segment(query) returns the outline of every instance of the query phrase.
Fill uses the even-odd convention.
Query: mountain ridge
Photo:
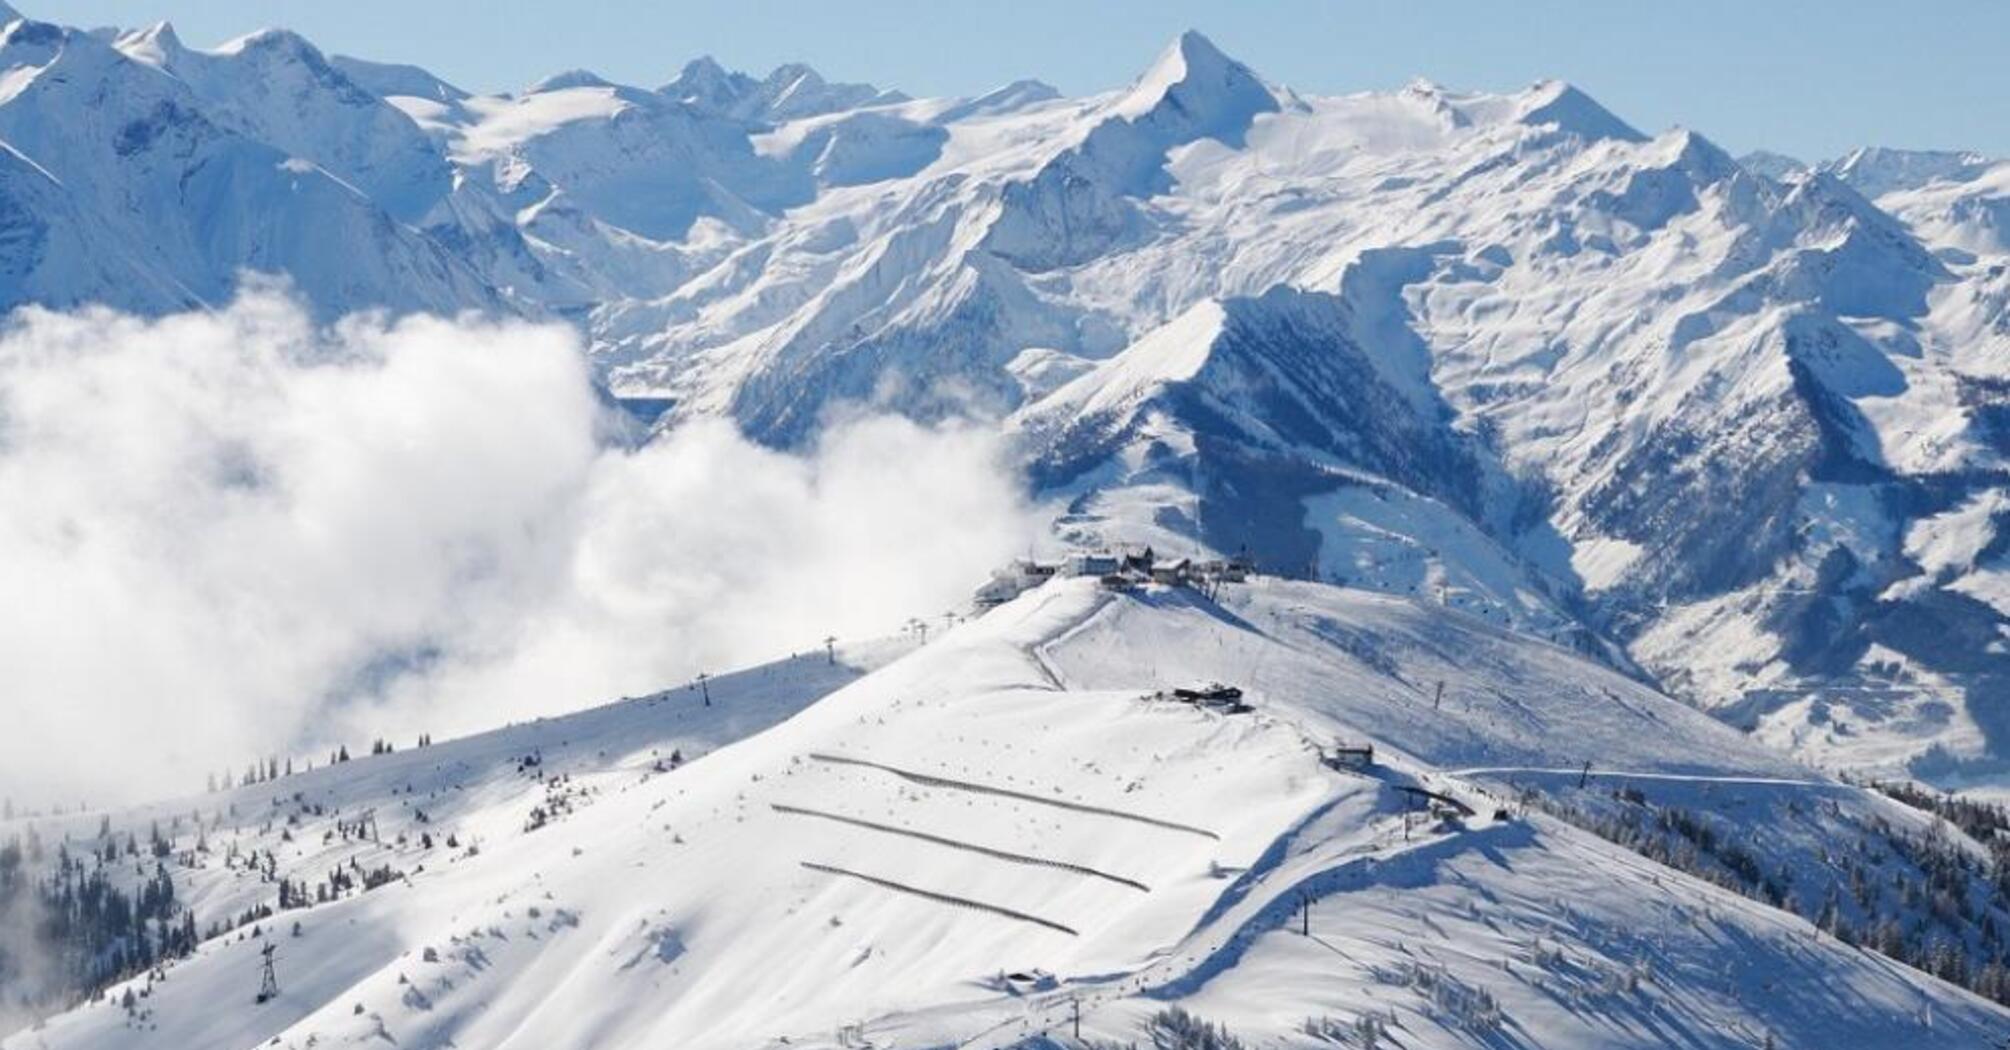
[[[666,407],[662,425],[721,414],[769,445],[800,446],[848,402],[925,419],[973,416],[1015,428],[1036,481],[1091,507],[1065,525],[1081,541],[1115,541],[1139,530],[1370,586],[1471,586],[1504,615],[1643,673],[1768,738],[1837,766],[1885,773],[1990,769],[2010,747],[1988,698],[2010,674],[2010,655],[1990,641],[2010,616],[1994,517],[2010,447],[2001,437],[2010,169],[1974,155],[1863,151],[1803,172],[1761,158],[1743,166],[1697,131],[1644,134],[1566,82],[1489,95],[1418,83],[1396,92],[1317,98],[1272,85],[1194,31],[1180,35],[1126,87],[1072,101],[1030,81],[970,100],[915,100],[787,64],[760,78],[698,58],[658,89],[565,74],[517,96],[467,94],[420,70],[326,56],[295,34],[267,30],[206,52],[185,48],[166,25],[104,38],[10,18],[0,138],[8,143],[4,301],[168,311],[224,299],[241,269],[279,271],[327,318],[362,306],[450,313],[470,307],[568,319],[586,334],[603,381],[619,395]],[[1073,395],[1147,359],[1157,333],[1210,303],[1232,314],[1228,341],[1197,348],[1198,373],[1162,376],[1124,421]],[[79,125],[38,69],[81,61],[136,111]],[[196,167],[216,188],[183,193],[177,161],[85,160],[72,139],[124,159],[171,140],[219,159]],[[1920,562],[1940,534],[1978,522],[1972,560]],[[1860,749],[1827,728],[1843,713],[1877,742]],[[1946,644],[1904,626],[1917,616],[1941,623]],[[371,266],[330,268],[325,245]],[[1953,718],[1921,719],[1952,695]]]

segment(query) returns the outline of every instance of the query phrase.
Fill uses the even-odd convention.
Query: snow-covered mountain
[[[721,415],[772,446],[802,446],[851,402],[925,419],[972,416],[1004,430],[1067,543],[1250,554],[1272,575],[1216,595],[1055,581],[913,653],[891,643],[782,662],[652,698],[129,811],[12,820],[78,886],[98,873],[138,898],[170,864],[177,896],[148,906],[214,932],[190,956],[7,1042],[7,1048],[146,1045],[1068,1046],[1077,1004],[1085,1039],[1170,1042],[1189,1009],[1256,1045],[1986,1045],[2010,1017],[1922,970],[2010,999],[1994,810],[1957,813],[1973,836],[1833,774],[1865,771],[1984,791],[2010,777],[2010,164],[1970,154],[1864,150],[1830,163],[1728,154],[1693,130],[1646,134],[1567,83],[1487,95],[1418,82],[1396,92],[1313,97],[1277,84],[1187,32],[1121,89],[1076,99],[1029,79],[968,99],[921,99],[788,65],[756,77],[701,58],[653,89],[565,71],[511,94],[472,94],[420,68],[331,55],[282,30],[191,49],[168,27],[82,32],[0,9],[0,307],[101,303],[152,314],[223,302],[249,273],[280,274],[326,319],[357,310],[514,312],[578,325],[606,387],[675,425]],[[1216,680],[1247,687],[1255,712],[1233,715],[1146,699],[1156,689]],[[278,944],[281,996],[236,1010],[257,984],[259,947]],[[1319,760],[1336,741],[1375,745],[1369,770]],[[1419,787],[1468,815],[1414,822]]]
[[[897,91],[885,91],[868,84],[828,83],[816,71],[800,63],[783,64],[761,79],[723,68],[717,61],[708,56],[690,61],[673,80],[659,88],[659,93],[703,112],[744,121],[772,123],[883,104],[908,101],[908,97]]]
[[[166,28],[85,33],[10,15],[0,59],[0,300],[64,305],[95,300],[149,312],[221,300],[244,270],[282,272],[328,317],[354,308],[510,310],[571,318],[587,333],[608,385],[682,419],[723,414],[774,445],[809,441],[832,406],[854,400],[921,417],[978,414],[1017,429],[1037,479],[1117,539],[1163,524],[1169,537],[1351,582],[1453,598],[1639,668],[1683,696],[1830,765],[1968,778],[1992,776],[2010,752],[1996,698],[2010,686],[2001,562],[2009,357],[2010,168],[1972,154],[1866,150],[1814,167],[1762,155],[1740,165],[1695,131],[1645,135],[1565,83],[1488,96],[1418,82],[1396,93],[1310,98],[1275,84],[1188,32],[1124,89],[1075,100],[1028,80],[973,99],[921,100],[788,65],[756,78],[700,58],[655,90],[564,72],[513,95],[473,95],[416,68],[325,56],[295,34],[266,30],[203,52]]]
[[[401,181],[419,170],[446,177],[436,158],[413,157],[396,142],[376,146],[380,123],[368,115],[317,138],[302,118],[337,120],[334,108],[312,102],[317,93],[342,93],[351,109],[398,116],[326,67],[298,38],[269,33],[195,59],[164,30],[110,42],[92,34],[16,17],[0,31],[0,141],[6,142],[6,254],[0,300],[4,305],[105,303],[146,312],[222,302],[231,295],[243,270],[286,274],[306,290],[325,317],[375,305],[401,310],[498,309],[504,304],[480,275],[438,243],[394,219],[385,208],[424,188]],[[328,167],[288,147],[364,143],[352,152],[330,150]],[[375,198],[345,177],[390,179]],[[254,85],[224,107],[215,96]]]
[[[1122,1045],[1204,1019],[1246,1043],[1153,1045],[1664,1046],[1673,1031],[1699,1046],[1986,1045],[2010,1012],[1818,930],[1902,920],[1905,941],[1992,952],[1981,925],[2010,919],[1979,874],[1984,847],[1895,800],[1812,773],[1702,714],[1567,651],[1429,602],[1272,578],[1226,585],[1214,600],[1172,587],[1121,594],[1075,578],[1053,582],[930,641],[849,646],[562,718],[326,766],[130,812],[40,821],[42,849],[112,854],[111,872],[132,867],[126,840],[157,841],[201,926],[224,925],[191,954],[5,1043],[17,1047],[432,1045],[728,1048],[880,1046],[1067,1047]],[[1247,713],[1199,708],[1154,694],[1217,676],[1246,684]],[[265,946],[274,947],[277,996],[255,1003]],[[1334,743],[1374,746],[1367,766],[1335,761]],[[1933,872],[1938,903],[1900,896]],[[1618,843],[1663,856],[1694,875],[1652,863]]]

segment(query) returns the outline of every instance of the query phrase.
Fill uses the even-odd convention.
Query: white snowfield
[[[117,1004],[125,988],[6,1041],[7,1050],[66,1047],[825,1047],[1072,1046],[1077,1011],[1083,1036],[1127,1043],[1164,1007],[1187,1007],[1260,1046],[1350,1045],[1364,1025],[1384,1027],[1383,1045],[1581,1047],[1774,1046],[1984,1046],[2010,1025],[2010,1013],[1880,957],[1838,944],[1799,920],[1669,870],[1514,803],[1506,785],[1518,772],[1598,765],[1681,782],[1877,803],[1772,754],[1697,712],[1559,649],[1409,600],[1266,579],[1226,590],[1219,606],[1182,589],[1110,594],[1088,579],[1052,583],[863,675],[813,656],[714,680],[711,709],[688,690],[238,790],[241,806],[263,795],[338,799],[348,817],[373,804],[389,834],[414,829],[392,798],[424,799],[480,851],[383,847],[408,874],[378,889],[267,919],[257,938],[236,930],[150,981],[132,1013]],[[1253,712],[1232,714],[1152,697],[1162,689],[1216,680],[1242,685]],[[508,789],[524,752],[542,755],[545,798],[572,798],[535,831],[523,829],[532,795]],[[1374,767],[1344,771],[1319,760],[1335,741],[1376,746]],[[254,1005],[263,944],[277,944],[278,999]],[[1462,821],[1424,813],[1414,787],[1471,809]],[[330,818],[304,817],[292,841],[315,841]],[[656,772],[671,745],[691,761]]]

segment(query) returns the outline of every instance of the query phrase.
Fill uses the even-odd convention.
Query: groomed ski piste
[[[152,1047],[1004,1047],[1149,1046],[1175,1008],[1224,1027],[1249,1046],[1551,1047],[1992,1046],[2010,1031],[2005,1010],[1880,956],[1839,943],[1800,919],[1656,864],[1527,806],[1523,790],[1559,796],[1617,779],[1751,819],[1751,841],[1785,862],[1824,847],[1820,822],[1773,821],[1786,808],[1922,825],[1924,816],[1781,759],[1705,716],[1560,648],[1412,599],[1265,578],[1223,589],[1217,602],[1180,588],[1112,593],[1085,579],[1054,581],[916,648],[888,643],[831,664],[823,652],[713,680],[711,708],[690,689],[238,789],[231,799],[289,814],[323,797],[349,821],[373,806],[382,840],[413,829],[400,801],[433,799],[429,825],[455,827],[460,849],[371,844],[403,873],[377,889],[290,911],[213,940],[157,977],[136,979],[137,1009],[121,1006],[125,987],[6,1041],[6,1049]],[[1252,710],[1238,715],[1157,698],[1162,689],[1216,681],[1240,685]],[[265,944],[276,944],[277,999],[254,1003]],[[301,817],[282,849],[322,842],[328,816]],[[1363,769],[1321,759],[1341,743],[1376,748]],[[1427,811],[1413,788],[1449,800]]]

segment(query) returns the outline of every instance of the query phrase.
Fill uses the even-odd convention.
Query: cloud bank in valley
[[[822,637],[889,633],[909,616],[938,614],[1038,531],[1038,520],[987,431],[867,417],[835,425],[816,448],[792,455],[750,444],[725,423],[698,423],[638,448],[624,446],[567,328],[469,320],[356,318],[319,330],[282,294],[260,290],[223,311],[145,320],[103,312],[19,314],[0,337],[0,709],[0,791],[39,802],[199,787],[205,772],[382,728],[448,734],[677,684],[690,674],[809,647]]]

